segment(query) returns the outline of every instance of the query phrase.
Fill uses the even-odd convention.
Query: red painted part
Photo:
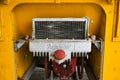
[[[49,78],[50,76],[49,63],[48,65],[49,61],[48,63],[48,57],[45,57],[45,68],[46,78]]]
[[[56,59],[60,60],[64,58],[65,58],[65,52],[62,50],[56,50],[54,53],[55,60]]]
[[[55,74],[59,77],[63,79],[66,79],[72,76],[76,70],[76,65],[77,57],[73,57],[72,56],[71,61],[66,61],[61,64],[59,64],[54,61],[52,62],[53,64],[53,70]],[[65,65],[67,66],[64,66]]]

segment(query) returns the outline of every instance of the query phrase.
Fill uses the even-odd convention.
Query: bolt
[[[26,35],[25,38],[27,40],[29,40],[30,36],[28,35]]]
[[[65,64],[63,64],[63,67],[66,68],[68,66]]]
[[[91,23],[94,23],[94,20],[91,20]]]

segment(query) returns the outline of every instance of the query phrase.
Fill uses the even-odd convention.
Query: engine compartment
[[[41,38],[39,43],[39,40],[38,40],[35,41],[38,42],[35,46],[39,46],[37,47],[34,47],[32,44],[31,48],[32,47],[37,50],[37,49],[39,50],[35,52],[36,51],[32,52],[39,57],[37,58],[45,57],[45,59],[38,59],[39,61],[36,62],[41,62],[40,60],[45,60],[47,65],[49,63],[60,66],[61,65],[59,64],[63,62],[62,66],[65,64],[69,63],[70,65],[69,61],[70,59],[78,65],[80,66],[77,66],[82,68],[82,70],[81,71],[77,70],[82,73],[79,75],[82,76],[83,68],[83,64],[87,62],[89,63],[92,69],[92,70],[97,78],[100,78],[101,71],[100,69],[96,71],[96,66],[99,67],[101,67],[102,54],[100,54],[104,52],[101,49],[101,45],[102,47],[104,46],[102,42],[104,41],[105,27],[105,19],[106,19],[104,10],[98,5],[96,4],[88,3],[86,4],[47,4],[49,6],[45,6],[46,4],[21,4],[16,7],[13,11],[12,16],[14,22],[15,20],[14,35],[15,33],[14,37],[18,42],[19,44],[19,38],[20,40],[22,35],[22,40],[28,34],[31,39],[35,40],[36,37],[38,39],[38,38],[42,36],[43,40],[42,42]],[[35,33],[32,33],[35,29],[33,28],[32,21],[33,18],[61,18],[78,18],[86,16],[89,17],[89,26],[88,31],[84,31],[85,34],[86,32],[88,33],[83,35],[85,36],[84,38],[82,34],[81,37],[73,37],[77,34],[77,36],[78,36],[80,32],[76,33],[75,35],[74,31],[75,33],[74,29],[71,28],[71,32],[73,30],[74,35],[71,34],[67,34],[70,31],[67,31],[67,29],[62,33],[67,35],[66,36],[64,37],[59,37],[65,35],[60,35],[55,38],[56,33],[54,32],[51,34],[54,36],[48,36],[51,35],[49,32],[44,32],[39,34]],[[71,48],[67,51],[70,51],[71,49],[71,52],[66,52],[71,54],[73,55],[69,55],[68,58],[66,58],[68,62],[66,62],[66,60],[63,61],[59,63],[59,60],[57,63],[57,59],[55,62],[50,60],[51,58],[52,60],[55,59],[51,57],[49,60],[48,56],[48,52],[47,49],[42,45],[45,45],[49,43],[49,45],[52,47],[51,49],[52,51],[54,47],[53,46],[58,45],[67,45],[67,41],[69,45],[74,45],[72,46],[78,45],[77,48],[82,48],[83,50],[87,47],[84,46],[90,47],[91,48],[91,52],[90,50],[87,52],[91,53],[87,56],[86,52],[84,50],[83,55],[85,56],[82,56],[81,52],[76,51],[72,51],[72,48]],[[83,45],[80,43],[85,42],[86,39],[88,41],[90,45],[86,45],[86,44]],[[48,27],[52,27],[56,23],[52,22]],[[43,66],[45,67],[44,63],[36,63],[40,65],[37,66]],[[56,39],[51,43],[50,42],[52,41],[49,39]],[[44,28],[41,29],[44,30],[48,30],[50,29]],[[61,50],[61,46],[56,46],[58,48]],[[18,67],[18,72],[20,68],[21,69],[23,68],[19,66]],[[66,37],[67,36],[70,36],[70,37],[66,38],[69,40],[65,40]],[[57,39],[61,39],[57,41],[58,42],[54,41]],[[18,76],[22,77],[21,74],[18,74]],[[38,30],[39,32],[39,28],[36,28],[36,31]],[[92,58],[96,57],[96,61]],[[60,23],[58,23],[56,24],[61,26]],[[40,45],[41,45],[40,51],[38,48],[39,48]],[[21,50],[21,48],[18,48],[18,51]],[[52,67],[55,73],[55,68]],[[77,63],[77,59],[78,58],[79,62],[78,60],[79,63]],[[56,28],[54,28],[59,30],[59,27]],[[34,35],[35,34],[37,34],[38,36],[38,37]],[[27,45],[31,46],[28,42]],[[30,13],[32,14],[30,15],[26,15]],[[29,38],[26,40],[29,42]],[[41,55],[47,55],[45,56],[39,56]],[[45,33],[48,35],[46,36],[44,34]],[[80,38],[83,39],[79,41]],[[19,52],[16,56],[20,54]],[[22,63],[20,62],[19,64],[21,65]],[[59,67],[62,68],[63,68],[64,71],[64,67]],[[74,74],[75,70],[75,68],[73,72]],[[47,78],[48,76],[50,74],[47,74]],[[26,50],[29,52],[29,49]],[[75,11],[71,11],[71,9],[73,10]],[[41,44],[39,45],[39,44],[41,41]],[[17,60],[18,61],[20,58],[17,59]],[[39,35],[41,34],[43,34],[44,35]],[[53,44],[55,45],[50,45],[51,44]],[[70,19],[68,19],[69,22]],[[52,30],[53,29],[49,30],[52,31]],[[94,47],[92,46],[93,44],[94,46]],[[96,52],[93,51],[96,50]],[[89,57],[89,58],[86,57],[90,56]],[[57,75],[57,76],[61,77],[58,75]],[[29,7],[30,9],[27,8]],[[44,23],[47,24],[49,23]],[[90,42],[89,40],[90,37]],[[54,50],[55,51],[58,49]],[[46,70],[48,69],[47,67]],[[63,75],[62,78],[64,77]],[[32,7],[30,6],[32,5]],[[63,23],[62,25],[64,25]],[[78,28],[77,30],[79,30]],[[85,30],[84,28],[83,30]],[[66,31],[67,33],[65,33]],[[71,37],[70,35],[72,35]],[[67,47],[69,47],[68,45]],[[50,50],[49,48],[48,50]],[[76,56],[80,56],[78,57]],[[81,76],[80,78],[82,78]],[[51,25],[52,23],[52,26]],[[33,35],[35,36],[32,36]],[[32,40],[31,41],[32,43]],[[25,43],[26,45],[26,42]],[[80,46],[81,45],[83,46]],[[62,46],[63,47],[65,46]],[[96,65],[93,65],[94,64]]]

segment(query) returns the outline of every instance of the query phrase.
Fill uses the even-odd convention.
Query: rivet
[[[94,20],[91,20],[91,23],[94,23]]]

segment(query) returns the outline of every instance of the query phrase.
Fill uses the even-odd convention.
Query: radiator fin
[[[35,21],[35,38],[38,39],[47,39],[45,38],[52,39],[74,39],[72,38],[77,39],[85,39],[86,37],[86,22],[84,21]]]

